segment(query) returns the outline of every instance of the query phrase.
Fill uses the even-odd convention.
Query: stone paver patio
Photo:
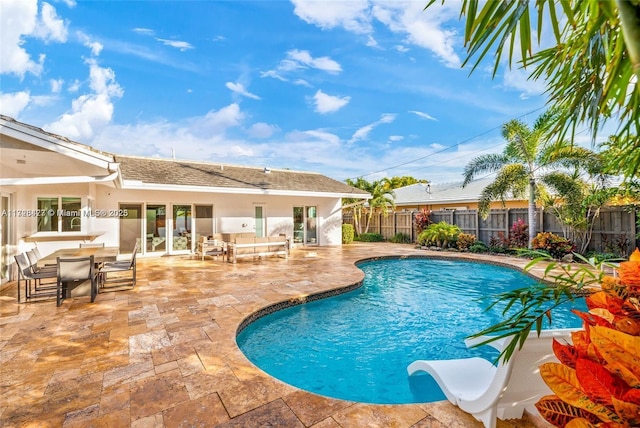
[[[408,245],[390,244],[355,244],[336,248],[307,248],[294,250],[289,259],[274,258],[230,264],[222,261],[192,259],[187,256],[138,258],[138,284],[135,290],[101,293],[92,305],[87,297],[67,299],[59,309],[53,301],[17,304],[15,283],[4,287],[0,296],[0,427],[312,427],[319,428],[342,427],[483,427],[475,419],[446,402],[405,405],[372,405],[327,398],[303,391],[272,378],[250,363],[238,348],[235,339],[237,328],[244,318],[270,304],[356,283],[364,277],[353,263],[362,258],[386,255],[431,254]],[[527,415],[523,420],[498,421],[498,428],[548,426],[545,422]],[[526,261],[504,257],[498,260],[524,266]]]

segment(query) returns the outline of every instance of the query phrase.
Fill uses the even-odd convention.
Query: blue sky
[[[458,3],[453,1],[422,11],[427,1],[381,1],[367,0],[335,1],[72,1],[0,0],[0,113],[112,153],[208,161],[319,172],[339,180],[361,176],[370,181],[381,177],[408,175],[438,183],[462,180],[462,167],[475,156],[503,150],[499,126],[515,117],[532,124],[545,104],[540,82],[528,82],[524,71],[503,69],[492,79],[489,61],[471,75],[459,66],[465,57]]]

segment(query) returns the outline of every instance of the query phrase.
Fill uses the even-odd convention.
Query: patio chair
[[[101,288],[117,287],[125,285],[129,285],[132,289],[136,284],[136,257],[138,250],[138,245],[136,244],[133,249],[129,260],[110,262],[104,263],[99,270],[99,279]],[[108,274],[118,274],[116,277],[108,278]]]
[[[79,246],[79,248],[98,248],[105,247],[105,243],[80,243]]]
[[[86,287],[86,283],[89,282],[89,288],[88,293],[93,304],[98,291],[98,279],[93,255],[85,257],[79,257],[67,258],[57,257],[57,283],[56,294],[57,306],[60,306],[63,300],[70,297],[75,297],[87,294]]]
[[[38,256],[39,252],[37,254],[35,250],[29,250],[25,253],[31,266],[32,272],[37,273],[47,271],[51,271],[56,272],[57,268],[56,265],[48,265],[38,266],[38,262],[42,258]]]
[[[21,302],[20,284],[22,279],[25,286],[25,300],[29,300],[36,297],[53,297],[55,294],[55,283],[53,280],[57,277],[57,272],[54,270],[48,270],[38,273],[34,272],[25,252],[20,254],[15,255],[14,258],[18,266],[18,271],[17,292],[18,302]],[[47,283],[42,283],[42,279],[51,279],[52,281]]]
[[[544,363],[557,360],[552,350],[552,338],[570,341],[572,329],[542,330],[539,338],[536,332],[530,333],[522,349],[516,350],[507,363],[501,359],[497,366],[480,357],[446,360],[417,360],[410,364],[407,369],[410,376],[418,372],[426,372],[434,378],[450,402],[466,412],[470,413],[488,428],[496,428],[496,418],[504,419],[521,418],[525,409],[536,415],[535,403],[543,396],[552,393],[539,374],[539,366]],[[512,338],[507,337],[486,344],[502,351]],[[488,336],[465,341],[467,347],[487,341]]]

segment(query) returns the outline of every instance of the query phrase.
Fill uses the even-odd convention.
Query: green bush
[[[575,251],[575,245],[567,239],[554,234],[550,232],[539,232],[532,242],[532,249],[546,251],[555,259],[560,259],[567,254]]]
[[[456,243],[457,248],[461,250],[468,250],[476,241],[476,236],[472,234],[462,233],[460,233],[457,238]]]
[[[489,250],[488,246],[482,241],[477,240],[469,247],[469,251],[473,253],[487,253]]]
[[[448,224],[442,220],[441,222],[429,225],[424,231],[419,234],[418,239],[418,244],[424,246],[436,246],[444,249],[450,245],[454,246],[458,236],[462,232],[458,226]]]
[[[384,240],[381,234],[375,233],[362,233],[355,238],[356,241],[367,242],[380,242],[384,241]]]
[[[349,244],[353,242],[354,241],[355,231],[353,225],[349,224],[343,224],[342,227],[342,243],[345,244]]]
[[[409,243],[411,242],[411,238],[407,235],[403,233],[397,233],[392,237],[390,238],[390,242],[397,243]]]

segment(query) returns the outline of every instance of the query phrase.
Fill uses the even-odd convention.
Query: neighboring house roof
[[[220,192],[234,192],[281,194],[289,194],[293,192],[331,194],[338,196],[361,198],[368,196],[366,192],[317,173],[265,168],[250,167],[204,162],[117,155],[115,160],[120,164],[123,180],[123,188],[132,188],[140,186],[147,188],[163,188],[177,186],[186,186],[194,190],[211,191],[211,187]]]
[[[485,187],[494,181],[494,176],[473,181],[463,188],[461,182],[434,184],[419,183],[399,188],[394,190],[396,206],[436,204],[457,203],[469,203],[478,202],[481,194]],[[506,198],[509,200],[518,200],[513,198]]]

